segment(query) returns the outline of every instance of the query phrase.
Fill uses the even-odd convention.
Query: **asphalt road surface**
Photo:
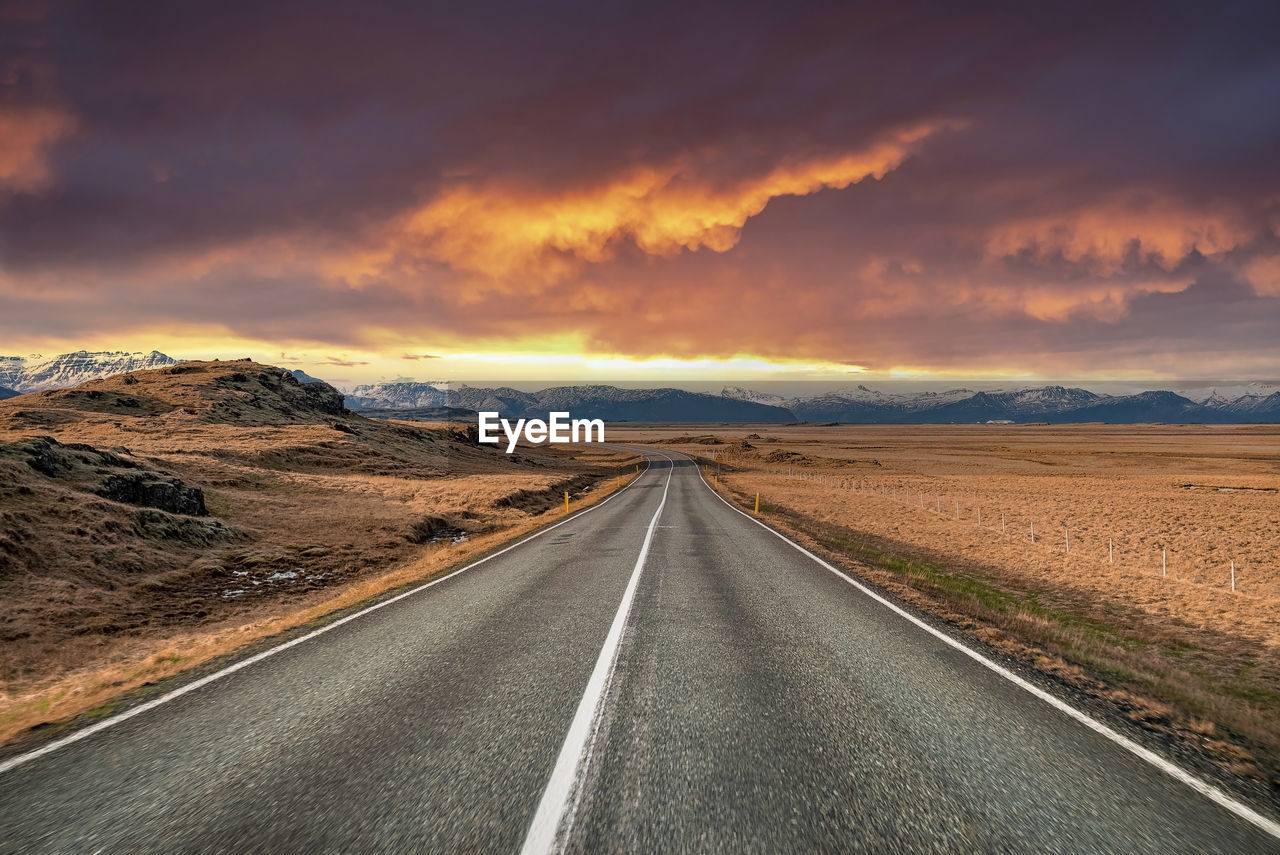
[[[798,851],[1280,853],[1280,828],[1135,747],[877,599],[716,497],[689,461],[650,451],[651,466],[630,488],[486,561],[249,663],[93,732],[0,762],[0,852],[429,852],[602,851],[777,852]]]

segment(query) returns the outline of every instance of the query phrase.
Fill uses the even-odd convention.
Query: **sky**
[[[1276,3],[608,3],[81,3],[0,1],[0,354],[157,349],[182,358],[251,357],[347,384],[395,377],[668,380],[1047,378],[1280,377],[1280,9]]]

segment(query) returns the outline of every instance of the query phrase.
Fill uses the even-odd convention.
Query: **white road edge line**
[[[586,761],[606,691],[612,679],[621,639],[658,520],[664,508],[674,468],[674,461],[668,457],[671,464],[661,500],[648,526],[644,540],[623,596],[562,746],[521,848],[523,855],[541,854],[556,851],[561,826],[566,825],[564,837],[568,835],[577,801],[570,804],[570,798],[578,788],[580,772],[585,771]]]
[[[131,709],[110,717],[28,752],[0,761],[0,775],[40,757],[49,754],[122,722],[169,702],[283,651],[303,643],[377,610],[419,593],[475,568],[603,506],[632,487],[648,472],[650,465],[646,459],[646,465],[638,477],[604,500],[540,530],[481,559],[441,577],[373,605],[291,640],[242,660]]]
[[[729,502],[708,484],[699,469],[699,477],[710,492],[728,507],[788,544],[870,598],[1076,721],[1189,787],[1234,814],[1274,837],[1280,838],[1280,824],[1247,806],[1210,784],[1110,728],[920,619],[851,577],[809,550]]]

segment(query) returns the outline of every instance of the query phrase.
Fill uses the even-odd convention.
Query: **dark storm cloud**
[[[1097,368],[1119,347],[1138,364],[1168,351],[1167,330],[1190,339],[1227,335],[1236,351],[1265,346],[1265,322],[1276,317],[1280,216],[1280,53],[1272,47],[1280,16],[1273,4],[804,4],[279,4],[69,3],[7,11],[0,120],[0,295],[8,326],[68,336],[128,317],[137,328],[198,319],[244,336],[376,345],[374,329],[449,340],[575,332],[605,351],[642,355],[719,356],[748,353],[884,365],[1028,364],[1059,357]],[[736,311],[710,329],[699,313],[732,303]]]

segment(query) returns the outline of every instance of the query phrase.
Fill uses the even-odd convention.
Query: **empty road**
[[[794,851],[1280,853],[1276,826],[1134,751],[887,605],[720,500],[686,459],[648,450],[651,466],[627,490],[482,562],[67,743],[0,760],[0,852],[291,852]]]

